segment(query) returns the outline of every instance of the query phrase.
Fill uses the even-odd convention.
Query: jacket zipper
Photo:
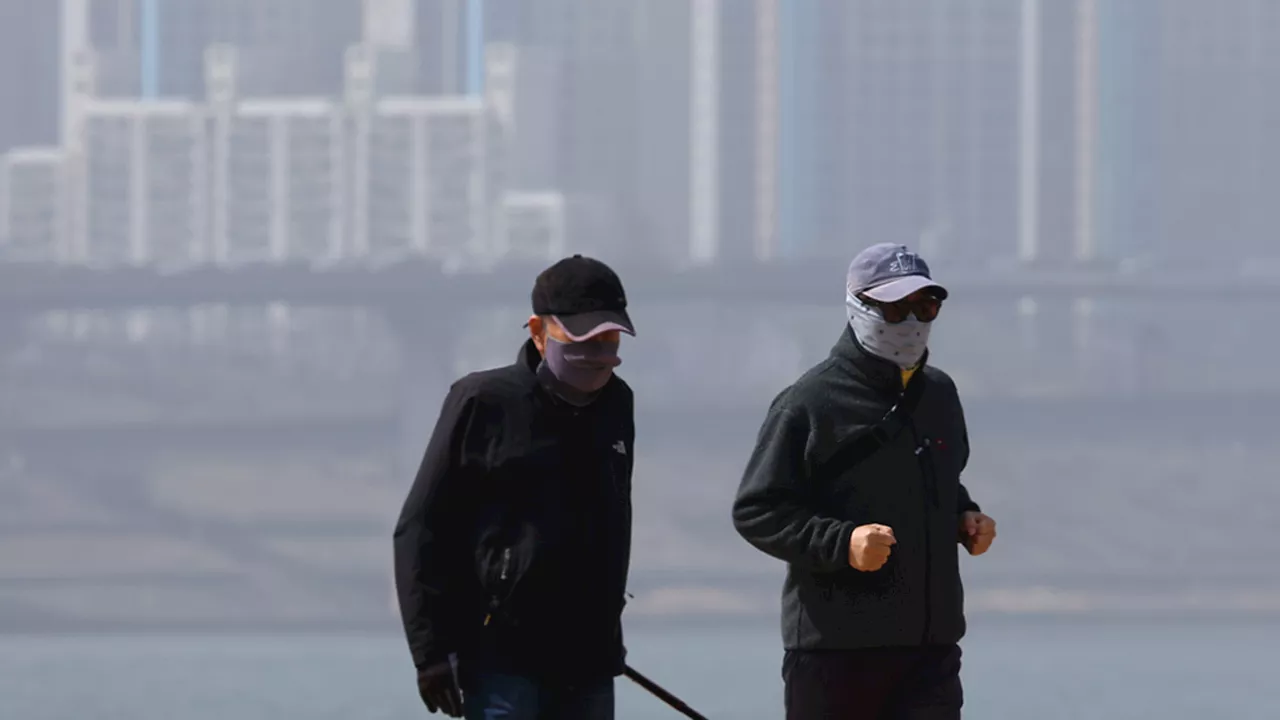
[[[933,499],[933,487],[937,480],[933,476],[931,452],[931,440],[927,435],[919,440],[916,450],[920,465],[922,481],[922,504],[924,512],[925,534],[925,576],[924,587],[925,609],[922,644],[927,644],[931,633],[932,607],[932,533],[931,527]],[[915,428],[913,423],[912,429],[914,434]]]
[[[509,547],[503,549],[502,562],[499,579],[499,588],[504,587],[509,575],[511,556],[511,548]],[[491,597],[489,611],[486,615],[484,621],[484,626],[488,626],[492,619],[494,611],[496,612],[500,604],[499,594],[496,591]]]

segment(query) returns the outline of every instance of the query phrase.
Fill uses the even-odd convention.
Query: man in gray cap
[[[958,720],[962,704],[959,642],[965,631],[958,547],[978,556],[988,549],[996,534],[994,520],[983,514],[959,479],[970,455],[965,420],[952,378],[928,364],[928,334],[949,293],[932,279],[926,262],[905,246],[885,243],[866,248],[850,265],[846,291],[847,323],[829,357],[781,392],[772,403],[743,476],[732,513],[736,529],[754,547],[788,563],[782,598],[786,717],[793,720],[843,719]]]

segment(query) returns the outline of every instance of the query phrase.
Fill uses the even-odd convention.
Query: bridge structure
[[[104,269],[71,266],[0,264],[0,304],[7,312],[144,307],[169,307],[208,304],[253,305],[280,303],[303,306],[380,306],[441,304],[472,306],[524,301],[541,264],[515,262],[455,270],[428,261],[408,261],[384,266],[280,264],[232,267],[205,266],[169,271],[153,267]],[[1160,299],[1195,298],[1205,302],[1280,302],[1280,276],[1225,276],[1199,272],[1127,272],[1114,267],[1082,266],[1063,268],[1025,267],[951,272],[940,278],[961,302],[1013,302],[1026,298],[1046,301],[1080,299]],[[633,302],[693,303],[706,301],[757,304],[829,305],[843,276],[846,259],[811,259],[802,261],[740,264],[727,263],[679,268],[647,264],[617,266]]]
[[[401,406],[253,419],[234,417],[179,423],[160,418],[135,423],[99,422],[0,426],[0,452],[17,446],[27,467],[60,486],[51,490],[98,509],[101,518],[64,521],[36,517],[7,523],[0,536],[21,543],[30,534],[66,533],[124,545],[139,535],[208,545],[235,567],[147,568],[117,572],[108,583],[175,598],[210,597],[224,610],[252,598],[263,607],[282,608],[264,623],[315,622],[332,627],[339,618],[372,618],[379,624],[389,617],[389,582],[384,569],[371,564],[333,570],[311,555],[293,557],[279,548],[301,547],[316,540],[358,546],[370,537],[385,543],[386,518],[360,513],[324,518],[237,518],[203,515],[157,502],[140,471],[155,448],[204,453],[261,448],[286,453],[321,446],[331,451],[396,455],[409,427],[423,424],[408,406],[420,401],[409,391]],[[188,307],[209,304],[259,306],[271,303],[321,307],[368,307],[383,312],[405,353],[424,355],[452,331],[448,309],[523,305],[539,265],[517,263],[455,271],[421,261],[380,267],[283,265],[230,268],[206,267],[177,271],[0,265],[0,322],[49,311]],[[1130,441],[1149,447],[1197,442],[1267,442],[1280,406],[1276,392],[1186,392],[1178,393],[1037,397],[966,397],[966,412],[976,445],[1061,437],[1065,442],[1091,438]],[[1047,305],[1068,305],[1082,298],[1156,301],[1195,298],[1206,303],[1280,302],[1280,279],[1236,278],[1209,281],[1190,275],[1135,275],[1108,268],[1022,269],[949,273],[943,278],[956,302],[1002,304],[1031,299]],[[746,308],[784,305],[829,306],[836,301],[844,260],[675,268],[618,266],[633,303],[670,305],[714,303]],[[654,407],[638,396],[637,425],[647,444],[698,443],[744,459],[767,403],[758,397],[723,407]],[[79,586],[77,578],[10,576],[0,578],[0,588],[31,595],[8,615],[23,626],[73,627],[78,611],[46,610],[45,594]],[[708,583],[706,568],[638,570],[635,591]],[[758,588],[761,575],[743,567],[712,583],[727,588]],[[324,598],[327,605],[296,617],[287,609],[296,598]],[[210,611],[207,622],[244,626],[247,620]],[[263,589],[282,587],[282,600]],[[172,620],[191,626],[186,616]]]
[[[66,265],[0,263],[0,332],[4,323],[46,311],[109,310],[189,307],[203,305],[262,306],[273,303],[317,307],[368,307],[383,314],[409,366],[431,373],[440,363],[427,357],[460,330],[453,311],[498,306],[523,306],[541,263],[511,262],[455,269],[421,259],[379,266],[348,264],[323,267],[288,263],[224,267],[212,265],[173,270],[151,267],[104,269]],[[1280,303],[1280,277],[1125,271],[1117,266],[1095,266],[1029,267],[939,273],[956,303],[1006,305],[1031,300],[1042,306],[1064,308],[1082,299],[1240,303]],[[633,305],[729,304],[743,309],[758,306],[829,306],[838,301],[845,260],[816,258],[798,261],[674,267],[651,264],[618,265]],[[1245,416],[1260,416],[1276,406],[1270,392],[1220,393],[1190,391],[1178,394],[1149,395],[985,398],[975,402],[971,415],[996,420],[1012,432],[1061,421],[1083,433],[1140,429],[1140,419],[1158,411],[1166,419],[1188,418],[1184,409],[1194,408],[1188,428],[1224,427]],[[280,419],[269,433],[286,439],[290,432],[331,432],[354,441],[368,433],[386,435],[388,425],[396,422],[394,411],[375,417],[353,414],[342,417]],[[81,433],[83,446],[133,430],[122,427],[8,428],[5,435],[35,440],[65,433]],[[651,411],[659,428],[663,414],[706,415],[699,427],[736,429],[737,418],[754,416],[750,408],[693,409]],[[193,438],[234,437],[236,428],[213,425],[191,430]],[[145,432],[183,434],[183,427],[161,423]]]

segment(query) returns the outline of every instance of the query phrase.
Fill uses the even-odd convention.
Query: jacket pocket
[[[497,621],[507,625],[517,625],[520,621],[519,592],[527,584],[528,576],[536,570],[538,541],[537,534],[527,525],[524,530],[513,537],[503,533],[494,533],[482,538],[476,553],[476,571],[486,604],[484,625],[489,625]]]

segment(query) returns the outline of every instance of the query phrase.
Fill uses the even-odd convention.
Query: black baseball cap
[[[534,315],[554,317],[573,341],[583,341],[604,332],[616,330],[635,336],[634,326],[626,310],[627,302],[622,284],[616,273],[601,261],[577,254],[556,263],[538,275],[531,294]]]

